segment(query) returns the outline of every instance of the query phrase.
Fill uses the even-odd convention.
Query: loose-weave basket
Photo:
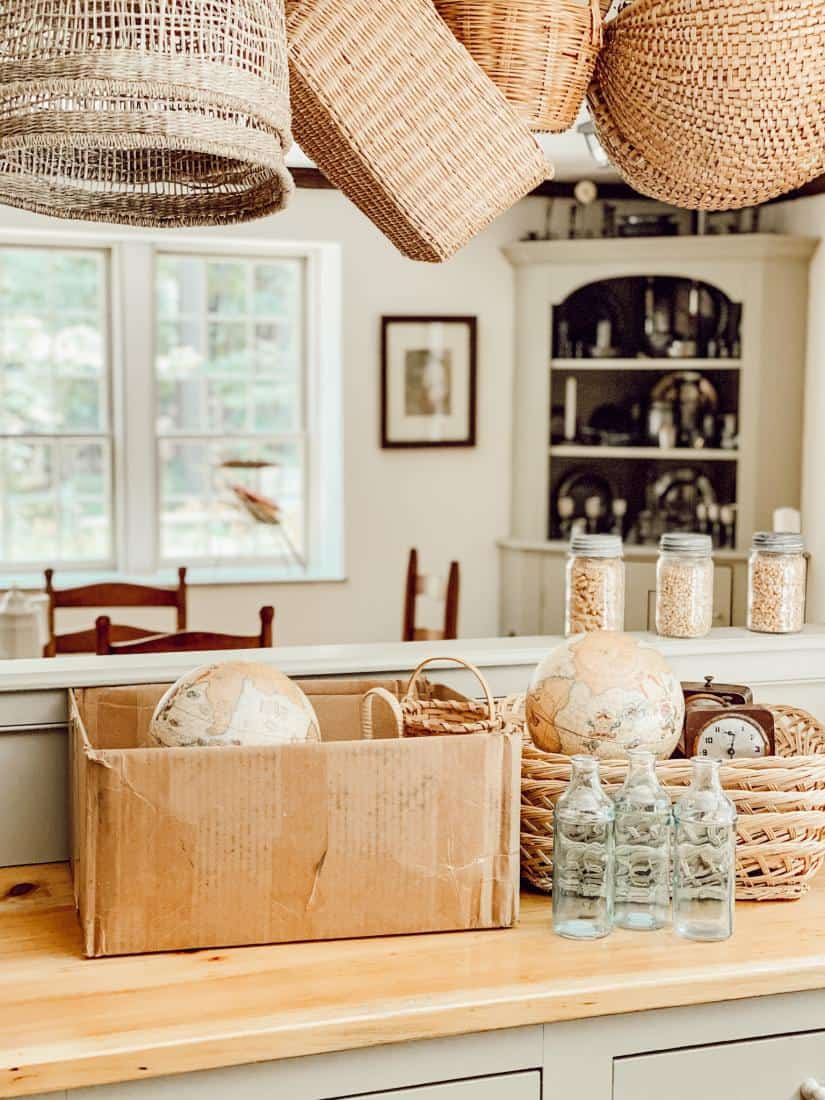
[[[287,31],[294,133],[298,142],[333,184],[343,191],[408,258],[435,262],[447,259],[494,219],[551,174],[548,162],[526,125],[439,18],[430,0],[287,0]]]
[[[0,5],[0,202],[59,217],[157,227],[230,223],[281,210],[293,190],[283,156],[291,141],[283,0],[190,0],[186,3],[114,3],[110,0],[19,0]]]
[[[739,900],[787,900],[801,897],[825,861],[825,727],[805,711],[787,706],[773,706],[778,756],[757,760],[735,760],[719,768],[722,785],[737,807],[736,895]],[[569,783],[571,772],[570,756],[543,752],[534,745],[523,722],[522,697],[514,697],[500,705],[501,718],[513,724],[520,722],[523,733],[522,770],[521,848],[522,877],[534,887],[548,892],[552,888],[553,806]],[[673,759],[657,763],[657,775],[673,801],[677,800],[691,781],[690,761]],[[625,760],[601,760],[599,773],[607,790],[615,790],[623,783],[628,766]]]
[[[720,210],[755,205],[801,186],[825,172],[825,21],[821,0],[643,0],[634,0],[609,24],[588,96],[598,138],[614,166],[635,190],[683,208]]]
[[[603,39],[601,0],[435,0],[437,11],[457,38],[534,131],[561,132],[573,125],[584,100]]]
[[[384,688],[377,687],[366,693],[362,702],[361,723],[364,736],[371,739],[373,732],[373,705],[378,700],[382,700],[390,709],[395,719],[398,735],[408,737],[458,735],[501,732],[511,727],[499,710],[486,680],[478,668],[460,657],[427,657],[414,671],[400,701]],[[445,660],[460,665],[474,674],[481,685],[484,701],[470,699],[442,685],[433,685],[422,679],[423,670],[430,664]]]

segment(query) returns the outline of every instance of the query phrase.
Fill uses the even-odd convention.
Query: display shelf
[[[671,358],[553,358],[550,362],[551,369],[575,371],[601,371],[618,370],[663,371],[688,370],[706,371],[739,370],[742,366],[742,360],[738,358],[712,358],[708,359],[692,358],[677,359]]]
[[[737,461],[739,456],[738,451],[706,448],[663,448],[652,446],[612,446],[568,444],[556,444],[549,447],[550,456],[556,458],[604,458],[694,461]]]

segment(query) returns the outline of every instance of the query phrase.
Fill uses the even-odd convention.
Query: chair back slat
[[[261,629],[257,635],[248,636],[202,631],[182,631],[166,634],[147,634],[135,641],[114,641],[113,632],[117,629],[106,616],[100,616],[96,621],[96,651],[98,655],[117,655],[146,654],[170,652],[193,652],[215,650],[236,650],[272,647],[273,641],[273,629],[274,609],[270,606],[261,607],[259,614]]]

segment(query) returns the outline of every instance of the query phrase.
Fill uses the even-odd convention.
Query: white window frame
[[[238,236],[194,237],[176,230],[163,235],[140,231],[124,233],[2,229],[0,247],[91,248],[104,252],[109,278],[110,319],[107,331],[109,362],[109,398],[113,447],[112,496],[114,561],[111,568],[85,563],[58,565],[59,573],[103,577],[165,578],[173,571],[160,562],[158,449],[156,436],[155,319],[155,259],[161,253],[270,259],[301,259],[304,266],[304,408],[307,559],[304,567],[266,559],[224,564],[189,562],[188,580],[194,583],[226,583],[242,581],[344,580],[342,412],[341,371],[341,248],[337,243],[254,240]],[[8,578],[24,584],[36,568],[0,561],[0,583]]]

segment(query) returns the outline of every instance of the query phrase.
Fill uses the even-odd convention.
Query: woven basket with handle
[[[381,687],[375,688],[366,693],[362,702],[361,720],[363,736],[370,739],[373,734],[373,706],[377,700],[384,701],[394,716],[399,736],[436,736],[502,732],[505,728],[505,722],[497,707],[486,679],[474,665],[458,657],[431,657],[420,663],[410,678],[404,695],[400,701],[392,693]],[[438,661],[448,661],[464,667],[474,674],[480,683],[484,697],[483,701],[472,700],[440,685],[430,685],[421,675],[427,666]]]
[[[189,0],[185,3],[122,3],[111,0],[18,0],[0,5],[0,202],[59,217],[160,227],[235,222],[268,214],[283,208],[293,188],[283,157],[291,142],[283,0]]]
[[[721,785],[737,807],[736,895],[739,900],[770,900],[797,899],[807,892],[811,879],[825,863],[825,726],[802,709],[773,705],[778,756],[757,760],[735,760],[720,767]],[[523,878],[539,890],[552,890],[553,807],[569,783],[571,772],[570,756],[543,752],[534,745],[523,723],[522,696],[499,703],[504,722],[521,723],[524,735],[522,757],[521,860]],[[691,782],[691,763],[680,758],[657,763],[657,775],[674,802]],[[600,760],[600,774],[607,791],[615,791],[624,781],[628,764],[622,760]]]
[[[588,96],[599,139],[614,166],[632,187],[647,195],[684,208],[720,210],[754,205],[795,189],[825,172],[825,23],[822,0],[633,0],[609,25]]]
[[[598,0],[435,0],[437,11],[459,40],[534,131],[560,132],[569,128],[575,121],[586,94],[603,38],[601,6]]]
[[[296,140],[322,171],[409,258],[436,262],[448,258],[495,218],[552,174],[541,150],[526,125],[438,17],[430,0],[287,0],[287,26],[293,123]]]

